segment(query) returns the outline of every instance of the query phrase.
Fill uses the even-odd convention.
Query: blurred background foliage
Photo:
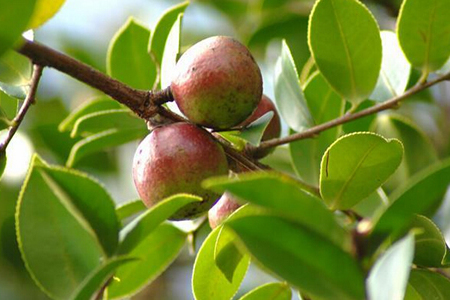
[[[47,162],[63,165],[77,139],[70,138],[69,132],[58,132],[58,125],[72,110],[84,102],[102,94],[56,71],[46,68],[38,93],[38,104],[32,107],[17,135],[8,149],[8,165],[0,185],[0,299],[46,299],[31,280],[24,267],[17,248],[14,225],[14,212],[19,190],[24,178],[32,152],[38,152]],[[309,57],[307,42],[307,30],[308,16],[314,0],[192,0],[184,15],[182,37],[182,50],[205,37],[216,35],[231,35],[248,45],[261,67],[264,79],[264,93],[273,98],[273,69],[281,48],[281,40],[285,39],[291,48],[297,69],[300,73]],[[164,0],[67,0],[58,14],[34,33],[36,40],[70,55],[102,71],[106,72],[106,55],[109,43],[117,30],[132,16],[152,29],[163,10],[182,1]],[[397,185],[408,176],[442,157],[449,155],[450,115],[449,87],[445,84],[419,94],[393,114],[388,112],[376,117],[372,116],[345,126],[346,131],[373,129],[389,137],[400,137],[405,144],[409,169],[405,165],[388,185]],[[93,175],[106,185],[107,189],[118,203],[137,198],[131,179],[132,156],[139,141],[135,141],[119,147],[92,154],[84,158],[76,167]],[[133,299],[191,299],[190,276],[194,257],[186,247],[185,251],[165,273]],[[395,18],[402,0],[373,0],[363,2],[369,7],[376,17],[381,29],[395,30]],[[287,148],[281,147],[267,159],[273,167],[293,173]],[[242,293],[270,279],[252,267],[242,287]],[[0,92],[1,116],[14,117],[17,101]],[[197,243],[210,231],[207,225],[199,231]],[[441,223],[443,231],[450,226]],[[418,75],[413,72],[412,78]]]

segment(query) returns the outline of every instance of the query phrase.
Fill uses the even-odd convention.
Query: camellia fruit
[[[170,219],[175,220],[191,219],[199,216],[209,210],[220,196],[215,193],[201,187],[201,182],[205,179],[212,176],[226,175],[228,171],[228,165],[224,150],[219,143],[215,141],[209,133],[193,124],[187,123],[177,123],[155,128],[140,144],[135,154],[133,164],[133,178],[138,193],[145,204],[149,208],[169,196],[179,193],[193,194],[202,197],[202,202],[188,204],[173,215]]]
[[[218,129],[226,129],[237,125],[244,121],[254,111],[262,96],[262,77],[259,67],[246,47],[234,39],[226,36],[215,36],[204,40],[194,45],[183,54],[177,64],[172,82],[170,87],[176,103],[181,112],[192,122],[207,127]]]

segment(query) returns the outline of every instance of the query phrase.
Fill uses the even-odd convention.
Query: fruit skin
[[[216,228],[218,226],[231,214],[241,206],[241,204],[229,193],[226,191],[213,207],[209,210],[208,215],[209,223],[212,229]]]
[[[257,107],[250,117],[247,118],[240,126],[246,126],[255,121],[262,116],[268,112],[273,110],[274,114],[264,132],[261,140],[264,141],[269,140],[275,138],[279,138],[281,134],[281,122],[280,117],[274,104],[266,95],[263,95]],[[265,149],[261,151],[253,153],[253,158],[260,159],[268,155],[273,149]]]
[[[246,47],[232,38],[224,36],[216,36],[205,39],[194,45],[183,54],[177,64],[171,86],[171,90],[178,107],[187,118],[194,123],[204,126],[217,129],[226,129],[237,125],[243,121],[254,111],[262,96],[262,78],[260,70],[254,59]]]
[[[133,163],[133,177],[136,188],[141,198],[147,207],[151,207],[162,200],[176,193],[187,193],[197,195],[203,198],[202,202],[187,205],[174,214],[170,219],[175,220],[180,220],[198,217],[209,209],[216,201],[220,195],[202,188],[200,183],[208,177],[228,174],[228,165],[224,150],[206,131],[190,123],[177,123],[155,128],[141,143],[136,150]]]

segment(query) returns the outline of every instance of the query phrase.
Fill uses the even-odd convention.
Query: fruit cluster
[[[138,192],[147,207],[151,207],[163,199],[177,193],[189,193],[202,197],[202,201],[185,206],[172,216],[172,220],[192,219],[203,214],[211,208],[220,196],[201,187],[201,182],[208,177],[228,174],[227,158],[222,147],[204,127],[223,130],[238,126],[245,127],[269,111],[274,111],[274,116],[268,125],[263,135],[263,140],[279,137],[281,130],[280,119],[272,102],[262,94],[262,77],[259,67],[246,47],[232,38],[223,36],[216,36],[204,40],[196,44],[186,51],[178,61],[170,88],[176,103],[180,110],[191,123],[176,123],[155,128],[140,144],[135,155],[133,165],[133,178]],[[220,209],[220,216],[215,216],[214,209],[210,213],[211,224],[213,227],[239,206],[237,203],[227,203],[231,197],[226,193],[217,204],[228,209]],[[258,153],[258,159],[268,154],[268,152]]]

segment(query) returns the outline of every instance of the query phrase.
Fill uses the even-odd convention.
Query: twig
[[[17,131],[23,120],[30,106],[35,102],[35,98],[40,78],[42,74],[43,68],[41,65],[33,64],[33,73],[28,94],[27,95],[24,102],[15,118],[13,119],[12,124],[9,128],[7,133],[4,139],[0,144],[0,153],[5,152],[8,145]]]
[[[259,147],[255,147],[252,151],[258,151],[304,139],[311,138],[326,130],[372,114],[396,107],[403,100],[436,84],[450,79],[450,72],[433,80],[416,85],[401,95],[358,112],[350,114],[346,114],[341,117],[313,127],[299,133],[296,133],[286,137],[268,140],[261,143]]]

